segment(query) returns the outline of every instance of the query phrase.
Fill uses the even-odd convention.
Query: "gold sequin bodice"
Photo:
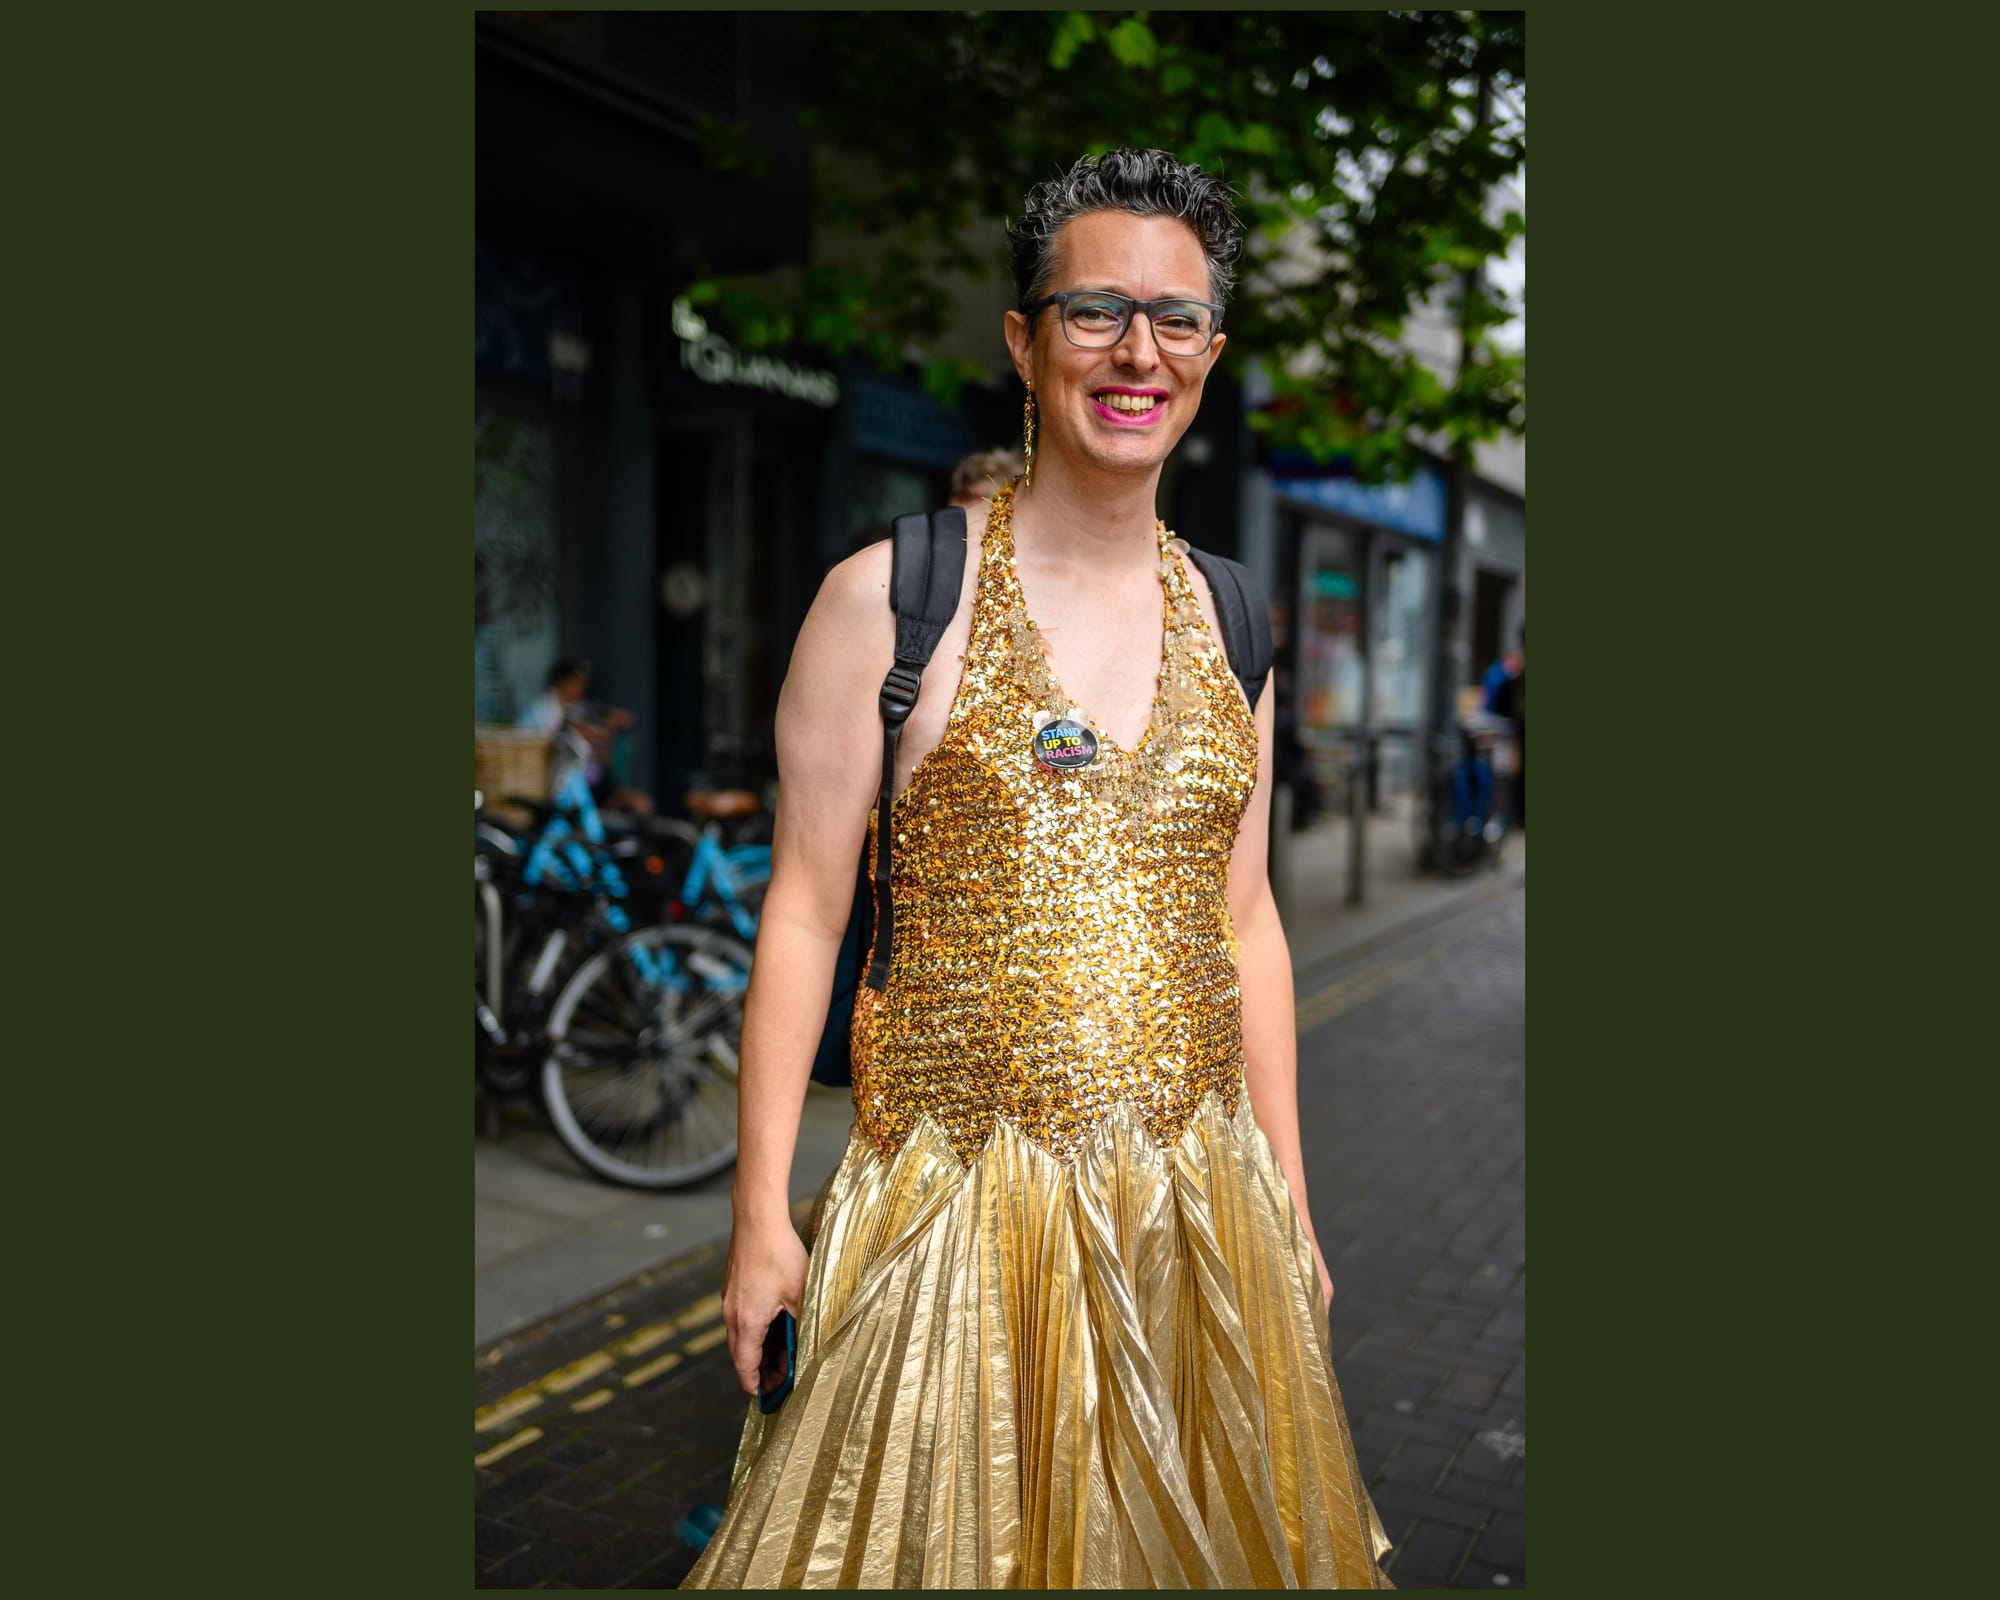
[[[1181,542],[1159,530],[1165,649],[1149,727],[1131,751],[1120,750],[1058,684],[1041,635],[1026,611],[1013,560],[1010,488],[994,498],[982,549],[962,680],[943,735],[893,805],[895,938],[887,989],[860,988],[851,1039],[857,1127],[882,1154],[894,1154],[927,1112],[968,1162],[1002,1116],[1047,1151],[1066,1160],[1115,1103],[1128,1101],[1160,1144],[1177,1141],[1210,1089],[1234,1107],[1241,1088],[1242,1048],[1235,943],[1227,907],[1229,857],[1256,778],[1255,724],[1190,586]],[[1097,735],[1098,760],[1068,772],[1041,764],[1030,747],[1041,724],[1068,715]],[[877,819],[869,818],[871,869]]]

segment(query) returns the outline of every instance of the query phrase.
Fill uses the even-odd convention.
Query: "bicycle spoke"
[[[609,974],[600,974],[598,981],[593,982],[577,1006],[578,1013],[586,1011],[615,1027],[636,1032],[646,1025],[651,1009],[645,998],[628,994],[626,984],[619,981],[605,981]],[[614,967],[623,965],[614,961]]]
[[[588,983],[567,997],[560,1012],[550,1094],[552,1111],[559,1109],[558,1129],[587,1165],[622,1180],[655,1187],[690,1181],[706,1170],[719,1170],[734,1154],[736,1133],[736,1055],[740,1039],[744,990],[714,987],[688,965],[718,962],[740,973],[749,967],[750,951],[728,935],[683,928],[648,928],[599,956]],[[631,959],[634,949],[647,951],[677,974],[672,986],[648,984]],[[640,1038],[659,1040],[656,1053],[640,1056]]]
[[[711,1032],[728,1014],[731,997],[705,992],[700,998],[676,1024],[676,1032],[680,1038],[693,1041]]]

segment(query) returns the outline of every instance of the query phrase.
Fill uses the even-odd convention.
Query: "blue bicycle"
[[[736,1153],[736,1063],[752,950],[720,928],[689,924],[635,927],[623,903],[631,893],[577,763],[557,777],[548,814],[528,847],[513,854],[483,835],[476,856],[475,1017],[481,1075],[491,1087],[523,1086],[538,1074],[545,1107],[561,1142],[582,1165],[608,1180],[658,1190],[697,1182],[733,1164]]]
[[[724,843],[723,823],[759,816],[763,808],[755,795],[747,790],[694,790],[685,797],[688,810],[701,824],[654,818],[646,825],[653,835],[671,837],[685,846],[689,856],[678,887],[663,907],[665,920],[676,922],[693,919],[731,927],[740,938],[755,942],[764,894],[771,876],[771,846],[765,842]],[[649,870],[666,865],[657,857],[649,857],[644,865]]]

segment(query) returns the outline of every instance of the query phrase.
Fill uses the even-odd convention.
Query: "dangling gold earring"
[[[1031,487],[1035,444],[1035,401],[1031,383],[1024,401],[1024,472],[1022,478],[1023,487]]]

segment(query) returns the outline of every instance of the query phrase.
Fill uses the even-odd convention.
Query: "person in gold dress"
[[[1019,300],[1004,335],[1028,397],[1027,472],[970,517],[964,589],[903,736],[892,811],[895,934],[886,989],[861,988],[852,1026],[854,1131],[802,1242],[786,1206],[798,1122],[862,852],[878,848],[879,686],[894,657],[887,543],[860,552],[829,573],[800,632],[777,713],[781,803],[741,1050],[740,1152],[723,1307],[733,1365],[754,1394],[765,1333],[783,1307],[799,1319],[795,1388],[774,1414],[750,1407],[724,1516],[686,1587],[1390,1587],[1378,1563],[1388,1546],[1357,1467],[1328,1351],[1331,1286],[1307,1208],[1297,1108],[1291,962],[1266,873],[1274,695],[1249,703],[1229,668],[1208,586],[1154,511],[1162,463],[1193,420],[1216,355],[1240,229],[1225,186],[1163,152],[1116,150],[1034,190],[1010,230]],[[1067,720],[1064,761],[1050,764],[1041,730]]]

